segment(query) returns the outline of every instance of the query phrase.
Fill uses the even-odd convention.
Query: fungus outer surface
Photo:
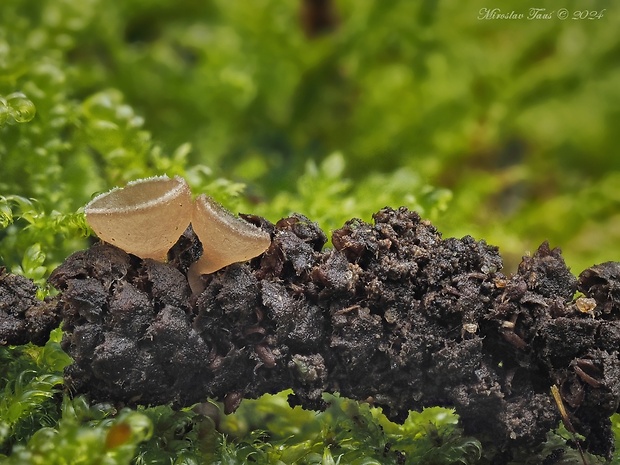
[[[96,197],[85,207],[86,220],[100,239],[142,258],[150,258],[162,261],[166,259],[167,253],[190,223],[192,212],[192,203],[191,192],[185,180],[178,176],[172,178],[162,176],[131,181],[123,188],[117,188]]]
[[[192,220],[192,226],[203,247],[203,255],[193,266],[193,273],[204,274],[212,273],[230,264],[245,261],[260,255],[268,248],[271,242],[270,234],[234,215],[205,194],[196,197]]]

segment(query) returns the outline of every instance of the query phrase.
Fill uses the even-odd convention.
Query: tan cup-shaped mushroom
[[[117,188],[96,197],[85,207],[86,220],[99,238],[141,258],[150,258],[162,261],[166,259],[168,250],[173,246],[190,223],[192,212],[192,199],[189,187],[183,178],[176,176],[171,179],[166,176],[162,176],[132,181],[123,188]]]
[[[204,194],[196,197],[192,219],[192,227],[203,247],[203,253],[200,259],[190,267],[191,272],[190,283],[195,292],[197,288],[196,278],[200,275],[212,273],[224,267],[233,263],[246,261],[263,253],[269,246],[271,242],[270,234],[255,226],[237,217],[210,198]]]

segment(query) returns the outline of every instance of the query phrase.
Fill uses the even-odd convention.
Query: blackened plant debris
[[[56,303],[50,300],[42,301],[36,298],[37,288],[32,281],[24,277],[8,273],[5,268],[0,266],[0,345],[21,345],[31,342],[42,346],[48,339],[51,331],[59,325],[60,317]]]
[[[59,291],[58,308],[64,321],[63,347],[75,361],[64,373],[70,391],[89,394],[93,401],[114,401],[129,405],[171,403],[180,407],[213,398],[224,401],[227,411],[233,411],[241,400],[292,388],[291,403],[314,409],[324,408],[321,394],[327,391],[380,405],[391,419],[403,420],[409,411],[431,406],[455,407],[465,432],[497,451],[494,464],[507,463],[518,449],[535,450],[546,440],[546,433],[560,423],[559,409],[550,391],[556,385],[574,428],[585,437],[584,449],[611,458],[613,442],[609,417],[618,410],[620,399],[620,265],[611,263],[591,267],[577,279],[568,270],[559,252],[544,242],[534,255],[525,258],[514,276],[501,274],[502,262],[497,249],[471,237],[443,239],[437,230],[411,210],[385,208],[374,215],[374,225],[353,219],[332,234],[333,249],[324,249],[326,235],[308,219],[298,214],[273,225],[258,217],[245,217],[272,235],[271,247],[261,256],[202,277],[205,291],[192,297],[187,280],[188,266],[201,255],[201,246],[189,228],[170,252],[168,264],[139,259],[107,244],[99,244],[70,256],[49,278]],[[586,295],[574,300],[577,290]]]

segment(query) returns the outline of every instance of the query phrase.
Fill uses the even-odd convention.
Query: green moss
[[[62,336],[61,329],[53,330],[49,342],[43,347],[28,346],[10,347],[0,347],[0,388],[2,392],[0,399],[0,453],[9,453],[12,445],[27,440],[39,428],[54,424],[58,419],[58,406],[55,400],[62,392],[62,370],[72,361],[61,349],[59,343]]]
[[[46,296],[45,278],[69,253],[87,246],[89,233],[80,208],[95,194],[133,179],[166,173],[184,175],[195,192],[208,192],[233,210],[261,214],[273,221],[296,210],[329,231],[354,216],[367,220],[379,207],[407,205],[433,221],[445,235],[473,235],[500,246],[510,272],[522,255],[546,240],[563,247],[568,262],[576,272],[596,262],[620,260],[618,175],[619,69],[619,18],[604,1],[593,1],[587,8],[608,11],[598,20],[479,21],[479,10],[489,6],[482,0],[471,3],[358,0],[337,0],[337,28],[330,34],[309,40],[299,23],[298,2],[262,0],[251,5],[223,0],[211,1],[3,0],[0,13],[0,264],[37,282]],[[58,332],[46,347],[0,347],[0,451],[10,463],[58,463],[73,456],[75,463],[148,463],[194,463],[238,463],[252,459],[259,463],[392,463],[401,449],[416,463],[473,463],[480,452],[475,440],[461,437],[448,411],[413,414],[402,428],[386,423],[375,410],[332,397],[330,410],[319,415],[286,408],[280,396],[243,404],[240,413],[223,420],[229,435],[221,436],[208,421],[190,411],[174,412],[162,408],[117,412],[108,406],[92,406],[62,394],[61,369],[67,361],[58,347]],[[127,440],[112,450],[105,445],[108,431],[130,425]],[[505,11],[524,9],[521,2],[512,0],[501,5]],[[357,408],[364,422],[357,424],[349,413]],[[279,421],[260,412],[278,412]],[[439,413],[451,421],[440,425]]]

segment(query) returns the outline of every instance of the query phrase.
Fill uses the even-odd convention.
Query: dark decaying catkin
[[[321,393],[327,391],[380,405],[391,419],[403,420],[409,411],[437,405],[455,408],[466,433],[494,446],[504,458],[515,448],[539,446],[561,419],[549,387],[557,385],[577,431],[585,436],[585,449],[610,458],[614,448],[609,416],[617,411],[620,400],[620,264],[607,262],[584,271],[578,280],[568,271],[559,251],[543,243],[534,255],[524,258],[516,274],[508,277],[501,273],[502,261],[497,248],[469,237],[444,239],[430,223],[410,210],[385,208],[374,215],[374,225],[353,219],[332,234],[333,247],[323,248],[328,239],[318,226],[299,214],[273,224],[254,216],[244,217],[272,234],[272,244],[264,254],[246,263],[234,264],[203,278],[205,290],[192,296],[186,277],[189,265],[201,255],[201,246],[189,228],[170,251],[168,263],[143,260],[103,243],[72,255],[51,274],[50,281],[60,292],[53,315],[61,314],[64,325],[63,347],[75,361],[64,373],[70,392],[87,393],[93,401],[113,401],[130,405],[172,403],[180,408],[211,398],[223,400],[228,411],[234,410],[240,400],[292,388],[291,403],[314,409],[323,408]],[[0,297],[5,301],[10,294],[6,273],[0,276]],[[3,302],[1,311],[19,320]],[[582,302],[574,298],[577,289],[584,294]]]

